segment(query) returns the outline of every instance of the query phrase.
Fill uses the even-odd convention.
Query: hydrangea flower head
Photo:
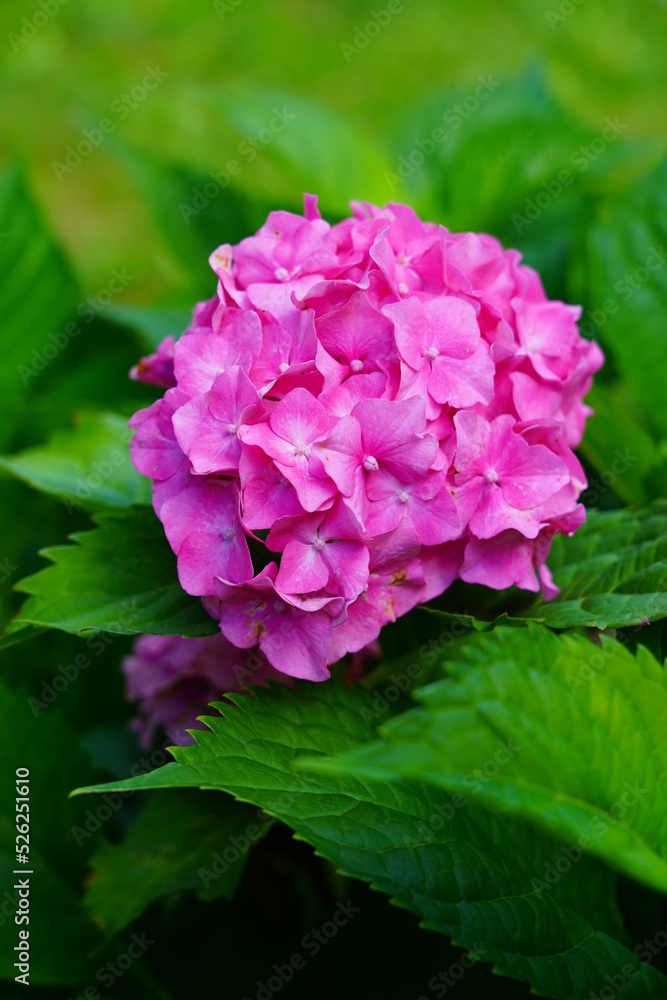
[[[209,258],[218,283],[215,295],[195,308],[192,323],[178,340],[168,339],[133,370],[133,376],[165,388],[163,397],[131,419],[133,464],[153,481],[153,505],[174,551],[182,588],[204,600],[227,642],[240,649],[257,649],[279,673],[316,680],[327,678],[330,663],[375,641],[383,625],[442,592],[457,578],[499,589],[514,585],[551,596],[556,592],[545,562],[554,533],[573,533],[585,516],[577,498],[587,484],[573,450],[580,441],[589,410],[582,401],[604,359],[598,347],[578,334],[579,309],[547,298],[538,274],[488,234],[456,233],[419,219],[408,206],[352,203],[353,215],[332,227],[320,217],[315,197],[306,195],[303,215],[273,211],[259,231],[234,247],[223,244]]]

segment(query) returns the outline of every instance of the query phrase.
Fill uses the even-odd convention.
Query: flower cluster
[[[142,748],[150,747],[158,731],[163,729],[171,742],[181,746],[193,742],[187,730],[202,727],[198,721],[210,702],[249,686],[264,685],[266,681],[291,683],[286,675],[273,669],[261,651],[237,649],[219,633],[205,638],[186,638],[145,634],[138,637],[130,654],[122,659],[127,698],[138,703],[138,713],[130,725],[138,734]],[[353,655],[347,665],[346,675],[351,680],[359,680],[378,663],[381,655],[378,643],[373,643]]]
[[[603,360],[599,348],[578,334],[579,308],[548,300],[538,274],[487,234],[459,233],[422,221],[407,206],[353,204],[353,215],[332,227],[320,217],[315,197],[306,196],[304,215],[273,211],[256,235],[216,250],[209,260],[219,280],[215,297],[196,306],[192,324],[175,343],[171,337],[134,369],[135,376],[166,388],[163,398],[133,417],[132,455],[136,469],[153,480],[154,507],[177,558],[179,578],[186,592],[201,597],[229,642],[243,649],[258,645],[276,670],[317,681],[328,677],[327,665],[375,640],[383,625],[444,591],[456,577],[495,588],[512,586],[555,593],[545,561],[554,533],[575,531],[585,515],[577,501],[586,480],[572,449],[579,443],[589,409],[581,402]]]
[[[158,729],[163,729],[174,743],[181,745],[191,742],[186,729],[197,727],[197,718],[210,702],[229,692],[237,692],[249,684],[258,685],[269,679],[281,679],[282,675],[273,670],[264,656],[252,650],[248,653],[239,650],[219,634],[202,638],[184,639],[178,636],[161,636],[146,634],[136,640],[131,654],[123,658],[122,667],[125,677],[127,698],[139,702],[139,714],[133,721],[133,728],[139,733],[142,746],[150,746]]]

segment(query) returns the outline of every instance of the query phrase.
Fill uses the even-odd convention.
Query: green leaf
[[[560,222],[566,217],[570,225],[572,209],[581,205],[581,196],[592,184],[638,151],[617,137],[607,143],[602,155],[582,155],[581,148],[600,135],[576,120],[555,101],[539,69],[534,69],[515,79],[501,78],[493,74],[472,78],[466,86],[442,92],[412,111],[399,126],[394,144],[396,153],[408,159],[418,140],[428,149],[429,138],[436,148],[424,156],[423,166],[411,170],[404,186],[407,192],[437,200],[451,229],[489,230],[511,233],[531,242],[556,220],[556,239],[560,242]],[[567,171],[565,184],[558,177]]]
[[[667,893],[667,747],[664,720],[667,715],[667,675],[647,650],[639,646],[635,659],[620,643],[603,636],[601,649],[580,635],[561,636],[533,626],[527,630],[497,629],[490,635],[470,637],[447,661],[448,677],[416,692],[422,707],[388,722],[381,730],[382,740],[329,763],[330,772],[389,780],[415,776],[452,792],[473,793],[485,807],[525,818],[554,837],[592,852],[614,867],[653,888]]]
[[[11,415],[19,410],[18,400],[26,395],[32,395],[40,372],[47,368],[58,348],[49,335],[57,335],[63,323],[73,312],[77,301],[75,280],[63,255],[50,236],[41,213],[30,194],[23,170],[16,166],[0,173],[0,340],[2,362],[0,369],[0,390],[4,416],[0,430],[0,447],[5,448],[10,444],[14,426]]]
[[[588,505],[597,505],[601,500],[614,494],[626,503],[640,505],[665,495],[658,486],[657,472],[664,463],[650,435],[640,422],[641,418],[625,384],[617,383],[595,385],[585,399],[595,412],[587,422],[585,435],[577,450],[599,474],[590,476],[588,488],[584,493],[583,500]]]
[[[266,831],[271,822],[261,813],[221,796],[204,796],[181,790],[152,797],[120,845],[107,844],[99,848],[91,860],[93,871],[87,883],[86,904],[96,923],[109,933],[116,933],[133,921],[154,901],[169,894],[189,890],[196,891],[201,899],[232,898],[242,874],[248,850]]]
[[[587,521],[572,537],[556,536],[547,562],[561,591],[556,600],[536,603],[520,614],[522,618],[543,622],[555,628],[566,628],[578,625],[594,626],[600,629],[636,625],[647,619],[652,621],[667,616],[667,502],[659,502],[640,512],[625,510],[606,512],[589,511]]]
[[[123,513],[105,513],[94,516],[98,528],[72,535],[72,544],[45,549],[42,554],[54,564],[21,581],[16,588],[30,595],[8,631],[13,632],[28,626],[41,626],[77,633],[103,630],[119,634],[147,633],[198,636],[216,633],[216,624],[204,610],[201,601],[186,594],[178,582],[175,558],[164,536],[162,527],[150,508],[134,507]]]
[[[65,504],[69,512],[78,507],[125,507],[135,503],[150,503],[150,483],[135,471],[130,460],[128,446],[131,435],[125,418],[109,413],[84,412],[78,415],[75,428],[58,431],[46,445],[29,449],[14,455],[0,458],[0,468],[4,468],[32,486],[46,493],[58,496]]]
[[[397,904],[417,914],[426,927],[444,932],[505,974],[531,983],[537,994],[558,998],[583,997],[605,985],[605,978],[626,964],[637,970],[631,985],[618,996],[650,1000],[667,982],[654,968],[644,965],[612,935],[620,934],[609,871],[587,857],[546,892],[537,892],[530,880],[557,856],[558,846],[519,820],[494,816],[467,799],[455,802],[435,788],[410,780],[394,784],[348,776],[315,775],[294,769],[302,760],[337,756],[367,742],[374,734],[367,721],[374,717],[370,693],[332,682],[320,685],[298,683],[295,690],[277,687],[231,698],[237,707],[218,705],[224,716],[205,719],[210,731],[196,732],[196,745],[172,750],[177,761],[141,777],[102,786],[90,786],[77,792],[184,787],[218,788],[252,803],[285,822],[346,874],[362,879],[390,895]]]
[[[533,622],[560,628],[583,626],[600,628],[622,628],[660,619],[667,615],[667,502],[658,501],[643,510],[587,511],[587,521],[572,536],[556,535],[546,562],[561,593],[547,603],[515,588],[498,593],[486,587],[456,583],[442,595],[422,609],[445,623],[446,628],[458,621],[463,628],[486,631],[499,624],[518,626]],[[460,607],[475,609],[475,614],[457,612]]]
[[[658,440],[667,438],[667,412],[664,405],[664,373],[667,363],[667,160],[634,185],[631,195],[626,191],[602,203],[595,221],[588,233],[586,251],[587,277],[587,297],[593,308],[593,320],[598,327],[600,341],[618,367],[624,381],[631,388],[646,425]]]
[[[0,784],[0,871],[3,903],[0,918],[0,978],[13,980],[18,971],[14,967],[19,928],[14,921],[14,908],[19,896],[13,887],[19,879],[30,879],[30,925],[22,925],[30,931],[30,981],[32,985],[57,984],[91,981],[99,962],[92,962],[91,951],[102,943],[100,937],[85,918],[77,890],[85,874],[88,840],[78,847],[72,833],[73,826],[81,823],[84,812],[66,797],[72,774],[93,774],[89,761],[80,748],[76,736],[53,711],[34,716],[25,693],[15,692],[0,680],[0,753],[3,761],[4,779]],[[29,866],[16,863],[15,786],[17,768],[29,769],[30,803]],[[14,875],[16,869],[32,871],[32,875]]]

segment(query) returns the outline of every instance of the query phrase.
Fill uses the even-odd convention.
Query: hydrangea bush
[[[353,204],[351,216],[329,226],[308,195],[302,212],[275,211],[252,237],[279,189],[294,211],[293,191],[321,183],[323,204],[341,214],[353,189],[382,198],[383,147],[358,175],[359,151],[318,106],[261,152],[293,166],[283,185],[232,184],[183,228],[172,216],[201,186],[201,174],[149,157],[144,179],[182,274],[163,301],[142,307],[140,286],[76,337],[84,296],[18,171],[0,178],[4,385],[2,604],[14,588],[26,597],[1,637],[0,711],[10,778],[2,784],[9,823],[0,856],[8,878],[0,925],[0,975],[14,996],[17,954],[39,991],[83,997],[141,934],[156,943],[116,988],[137,996],[233,995],[434,996],[466,976],[462,991],[502,999],[527,992],[560,1000],[611,997],[651,1000],[666,996],[667,678],[664,667],[667,602],[667,525],[664,393],[666,270],[659,267],[667,164],[633,168],[630,144],[611,151],[514,235],[539,275],[490,235],[450,232],[401,205]],[[512,223],[541,183],[571,167],[572,150],[591,139],[523,81],[504,87],[422,169],[424,215],[491,232],[509,246]],[[30,943],[19,944],[10,901],[17,878],[31,878]],[[579,309],[547,298],[544,290],[584,302],[583,331],[597,332],[610,362],[586,397],[603,354],[578,333]],[[182,953],[212,954],[222,939],[230,961],[177,964]],[[326,945],[338,909],[333,893],[355,917]],[[205,295],[184,334],[181,306]],[[432,112],[415,108],[405,137]]]
[[[255,235],[217,249],[209,259],[218,280],[215,296],[195,307],[192,323],[176,343],[171,336],[133,369],[133,377],[165,388],[162,398],[133,416],[132,458],[137,470],[153,481],[153,505],[177,559],[181,587],[202,599],[228,642],[244,650],[258,646],[275,671],[320,682],[329,676],[329,665],[375,641],[383,625],[442,593],[457,578],[499,589],[513,585],[551,597],[556,591],[545,561],[555,533],[572,534],[585,518],[579,497],[587,481],[573,450],[581,439],[589,409],[582,401],[603,358],[599,347],[578,334],[579,308],[548,299],[538,274],[490,235],[457,232],[420,220],[408,206],[352,203],[352,216],[332,226],[319,215],[316,197],[305,195],[303,216],[275,210]]]

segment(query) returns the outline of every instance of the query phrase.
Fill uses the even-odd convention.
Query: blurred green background
[[[455,84],[467,93],[481,75],[492,73],[505,84],[535,62],[542,65],[555,95],[596,135],[606,116],[618,116],[628,124],[627,139],[665,134],[666,30],[667,9],[663,0],[638,0],[634,3],[559,0],[447,3],[436,0],[406,0],[404,8],[366,47],[345,58],[340,45],[354,44],[355,30],[369,21],[371,7],[348,0],[327,3],[298,0],[280,5],[263,0],[243,0],[237,5],[177,0],[120,0],[104,5],[88,0],[71,0],[28,40],[25,21],[41,10],[37,3],[3,0],[0,12],[0,53],[1,91],[0,148],[3,159],[19,152],[26,158],[38,195],[87,288],[105,287],[111,269],[122,264],[136,277],[126,295],[135,302],[169,294],[177,278],[173,256],[167,250],[131,173],[115,153],[116,140],[201,170],[220,169],[238,146],[227,112],[228,96],[262,88],[270,111],[272,91],[311,98],[342,114],[357,129],[388,147],[395,141],[398,123],[426,97]],[[66,147],[108,115],[113,101],[140,84],[148,66],[158,66],[169,75],[74,172],[57,180],[51,163],[62,160]],[[252,192],[260,162],[245,167],[241,186]],[[348,196],[364,198],[371,193],[357,189]],[[11,44],[10,33],[22,39]]]

